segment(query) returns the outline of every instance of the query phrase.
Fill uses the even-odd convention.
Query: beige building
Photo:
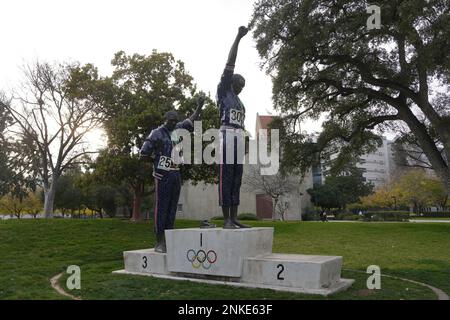
[[[363,169],[363,176],[377,188],[386,185],[391,182],[392,172],[394,168],[393,157],[392,142],[383,137],[382,145],[375,151],[371,153],[363,155],[360,159],[357,167]]]
[[[199,183],[194,186],[188,181],[183,184],[180,197],[177,216],[182,219],[195,219],[197,220],[210,219],[217,216],[222,216],[222,212],[219,204],[218,186],[214,184]],[[286,205],[285,220],[301,220],[301,217],[307,207],[311,207],[310,197],[305,190],[312,187],[312,173],[310,172],[302,179],[299,177],[290,177],[293,179],[298,179],[298,187],[293,190],[289,195],[280,200]],[[272,199],[260,191],[246,191],[244,185],[241,189],[239,213],[249,213],[254,214],[263,219],[272,219]],[[257,114],[255,133],[259,132],[259,129],[267,129],[272,120],[272,116],[261,116]],[[244,165],[244,174],[243,181],[245,180],[245,176],[249,174],[249,165]]]
[[[388,140],[384,136],[382,139],[382,145],[378,147],[375,151],[362,155],[356,164],[356,167],[362,169],[363,175],[366,181],[372,183],[376,189],[377,188],[384,186],[391,182],[396,166],[394,160],[394,153],[392,141]],[[336,152],[330,155],[330,159],[326,161],[322,160],[321,166],[321,170],[316,169],[314,173],[315,183],[318,184],[322,184],[328,174],[330,167],[329,161],[336,159],[338,155],[338,150]]]

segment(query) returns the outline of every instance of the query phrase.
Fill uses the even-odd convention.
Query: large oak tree
[[[273,95],[276,109],[285,115],[282,127],[285,131],[284,138],[284,165],[294,167],[300,163],[304,171],[317,157],[313,155],[325,151],[335,143],[344,144],[335,165],[342,164],[372,149],[379,140],[372,129],[386,130],[395,128],[403,140],[408,142],[414,151],[420,150],[450,192],[450,110],[449,106],[450,54],[450,3],[446,0],[403,0],[377,1],[349,0],[260,0],[255,5],[251,24],[259,53],[265,61],[266,70],[273,76]],[[322,132],[316,142],[298,133],[298,122],[307,118],[317,119],[322,116],[326,116]],[[371,5],[378,5],[381,10],[381,28],[368,30],[367,22],[370,16],[366,9]]]

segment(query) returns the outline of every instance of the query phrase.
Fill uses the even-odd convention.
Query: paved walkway
[[[421,223],[450,223],[450,220],[424,220],[420,219],[416,220],[417,219],[412,219],[408,221],[410,222]],[[343,223],[365,223],[365,221],[345,220],[329,220],[326,222]],[[369,222],[372,223],[398,223],[401,221],[372,221],[374,222]],[[314,221],[316,222],[320,222],[324,223],[321,221]]]
[[[429,223],[427,222],[436,223],[450,223],[450,220],[442,220],[426,219],[419,219],[417,220],[413,219],[408,220],[411,222],[424,223]]]

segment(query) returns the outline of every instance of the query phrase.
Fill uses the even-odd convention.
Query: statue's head
[[[174,110],[172,110],[165,113],[165,123],[164,123],[166,127],[169,131],[173,131],[174,130],[177,123],[178,123],[179,119],[178,113]]]
[[[233,74],[232,79],[232,88],[235,94],[238,95],[242,90],[245,86],[245,78],[239,74]]]

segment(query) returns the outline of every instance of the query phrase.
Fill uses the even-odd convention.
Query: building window
[[[183,204],[178,204],[177,207],[177,212],[182,213],[183,211]]]

